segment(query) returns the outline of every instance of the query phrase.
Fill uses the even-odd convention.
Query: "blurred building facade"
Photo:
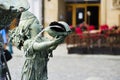
[[[66,7],[65,2],[64,0],[44,0],[44,10],[43,8],[44,14],[44,26],[47,26],[51,23],[49,22],[56,21],[57,21],[61,19],[61,20],[65,20],[66,11],[65,10]]]
[[[44,24],[44,26],[48,26],[50,22],[54,21],[63,20],[67,22],[68,22],[69,25],[77,26],[79,24],[85,21],[87,23],[91,25],[95,25],[97,30],[98,28],[99,30],[99,26],[103,24],[106,24],[110,26],[116,25],[120,26],[120,0],[43,0],[43,3],[45,4],[42,4],[43,8],[42,7],[43,14],[42,18],[44,18],[43,22]]]
[[[53,21],[58,21],[62,20],[67,22],[68,24],[73,26],[75,27],[80,24],[80,23],[85,22],[88,24],[96,26],[96,29],[99,29],[99,26],[105,24],[109,25],[107,26],[111,26],[115,25],[120,26],[120,0],[28,0],[30,7],[29,11],[33,13],[38,19],[42,25],[47,26]]]

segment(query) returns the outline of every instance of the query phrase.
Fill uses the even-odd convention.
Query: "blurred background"
[[[95,27],[95,29],[99,29],[99,26],[105,24],[107,24],[109,26],[117,25],[118,27],[120,24],[120,9],[119,11],[120,5],[120,1],[118,0],[38,0],[32,1],[34,0],[28,0],[31,6],[29,10],[35,14],[37,16],[41,23],[44,23],[45,27],[46,26],[51,22],[55,20],[57,21],[60,20],[64,20],[70,25],[74,26],[74,27],[82,23],[83,22],[85,22],[91,25],[94,25]]]
[[[68,36],[63,44],[59,45],[57,49],[53,52],[54,57],[50,59],[48,66],[48,80],[120,80],[120,63],[120,12],[120,0],[28,0],[30,4],[30,8],[29,11],[35,14],[38,19],[43,26],[46,27],[52,22],[54,21],[58,21],[62,20],[67,22],[72,30],[72,33]],[[11,55],[13,55],[13,59],[11,59],[8,63],[12,78],[12,80],[20,80],[22,66],[24,62],[24,55],[23,50],[20,51],[13,46],[13,51],[15,52]]]

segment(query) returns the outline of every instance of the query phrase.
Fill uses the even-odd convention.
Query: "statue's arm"
[[[51,49],[51,50],[55,49],[58,45],[58,44],[62,43],[64,38],[62,37],[58,37],[60,38],[56,38],[50,41],[44,41],[39,43],[37,42],[33,43],[33,46],[32,46],[34,50],[38,50]]]

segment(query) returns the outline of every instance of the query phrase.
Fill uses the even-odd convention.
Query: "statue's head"
[[[56,22],[51,22],[49,26],[46,30],[50,36],[54,37],[59,36],[57,37],[62,36],[66,36],[71,33],[71,30],[69,26],[66,22],[62,21],[57,21],[59,22],[54,21]]]
[[[12,19],[19,18],[20,18],[22,12],[27,10],[29,7],[29,5],[27,1],[25,0],[0,0],[0,30],[11,25],[9,24],[14,20]]]

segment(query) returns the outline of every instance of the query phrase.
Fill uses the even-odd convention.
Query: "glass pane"
[[[85,14],[85,9],[83,8],[76,8],[76,25],[78,25],[82,23],[83,21],[84,23],[84,16],[85,18],[84,12]]]

